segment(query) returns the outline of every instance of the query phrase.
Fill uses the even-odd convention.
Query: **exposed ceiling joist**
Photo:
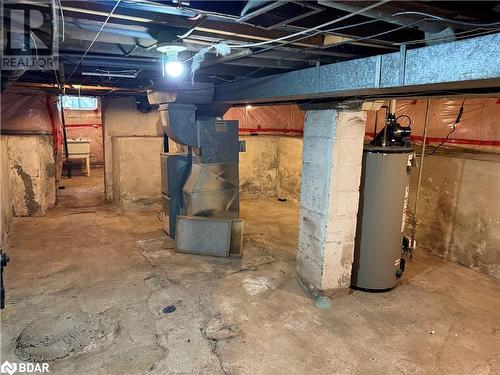
[[[222,41],[232,45],[250,45],[246,48],[232,48],[229,56],[217,57],[210,51],[194,78],[200,82],[229,81],[270,75],[314,65],[325,65],[383,54],[389,51],[399,50],[399,43],[407,43],[407,52],[426,43],[427,34],[408,24],[421,17],[408,11],[418,12],[470,22],[473,26],[484,21],[494,25],[499,16],[498,9],[486,2],[467,3],[435,2],[377,2],[377,8],[357,14],[357,10],[367,7],[367,1],[334,1],[304,2],[296,1],[268,2],[262,7],[253,7],[237,23],[243,4],[233,2],[192,2],[190,6],[144,0],[122,0],[103,29],[102,25],[116,2],[61,0],[66,32],[59,46],[61,66],[69,73],[76,67],[75,76],[70,80],[84,79],[89,83],[89,76],[82,77],[81,73],[97,74],[127,69],[137,70],[137,84],[140,88],[147,80],[161,78],[161,53],[156,50],[158,40],[165,41],[163,33],[168,32],[170,38],[184,34],[181,41],[187,49],[177,57],[189,70],[190,58],[200,49]],[[27,71],[26,81],[63,82],[66,78],[63,73]],[[51,14],[50,2],[18,0],[14,6],[30,7]],[[437,30],[449,26],[435,17],[433,21],[421,20],[425,30]],[[47,25],[44,29],[35,31],[33,37],[50,41],[52,28]],[[457,26],[456,38],[468,38],[474,35]],[[335,23],[334,28],[317,27],[331,22]],[[479,30],[483,33],[492,33],[490,28]],[[77,62],[88,53],[79,68]],[[277,39],[299,33],[293,38]],[[449,40],[431,40],[435,43]]]

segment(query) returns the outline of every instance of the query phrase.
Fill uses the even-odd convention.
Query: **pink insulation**
[[[240,134],[267,134],[272,133],[297,135],[301,135],[303,131],[304,116],[304,112],[300,111],[297,105],[285,105],[268,106],[254,107],[233,107],[225,114],[224,118],[228,120],[238,120],[239,124]]]
[[[498,124],[500,117],[500,98],[466,98],[464,104],[464,112],[460,122],[449,138],[447,145],[476,149],[492,152],[500,152],[500,128]],[[301,135],[303,131],[304,117],[304,112],[300,111],[297,105],[274,105],[276,106],[246,107],[232,107],[223,118],[239,120],[240,134],[284,134]],[[454,97],[454,98],[430,99],[428,143],[437,145],[444,140],[456,118],[464,98]],[[397,115],[408,115],[412,121],[412,140],[417,143],[421,142],[425,123],[426,99],[417,100],[397,100]],[[372,137],[374,132],[380,131],[384,127],[385,109],[367,112],[366,134],[368,139]],[[403,126],[409,123],[407,119],[401,117],[400,122]],[[378,122],[375,127],[375,118]]]
[[[1,130],[2,134],[18,135],[28,134],[33,135],[51,135],[56,163],[56,176],[60,176],[62,166],[63,154],[63,133],[57,96],[42,94],[19,94],[6,92],[1,95]]]
[[[22,134],[41,135],[52,135],[55,153],[62,148],[63,134],[61,123],[59,110],[57,104],[58,99],[56,96],[40,94],[32,95],[9,93],[5,93],[1,95],[1,130],[3,134],[7,134],[18,135]]]
[[[445,139],[457,117],[462,103],[465,105],[463,115],[455,130],[450,136],[446,145],[450,145],[475,149],[479,148],[483,151],[500,152],[500,128],[498,124],[500,116],[500,98],[465,98],[454,98],[430,99],[428,134],[427,143],[432,144],[438,144]],[[427,102],[426,98],[417,100],[397,100],[397,116],[408,115],[412,120],[412,138],[417,144],[422,140]],[[367,136],[372,136],[375,131],[379,131],[384,127],[385,109],[377,111],[368,111],[366,129]],[[401,117],[400,122],[403,126],[409,123],[407,119]],[[375,129],[375,118],[377,118],[377,124]]]
[[[29,133],[52,134],[52,130],[51,121],[47,105],[46,95],[42,94],[32,95],[9,93],[3,93],[1,96],[2,131],[14,133]],[[55,107],[52,108],[53,113],[57,113]]]

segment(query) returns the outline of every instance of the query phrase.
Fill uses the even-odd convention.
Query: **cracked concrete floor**
[[[7,247],[12,260],[5,272],[8,299],[6,309],[2,313],[1,351],[3,360],[17,361],[14,351],[17,336],[33,320],[76,309],[114,319],[119,327],[111,343],[97,350],[74,353],[49,363],[53,374],[333,374],[500,374],[500,281],[420,251],[410,264],[400,286],[386,294],[370,294],[357,291],[348,296],[333,300],[330,309],[318,309],[297,284],[294,261],[297,238],[298,206],[292,203],[269,200],[242,201],[242,216],[245,221],[244,259],[222,259],[174,253],[174,242],[165,238],[155,212],[122,212],[102,200],[102,185],[91,182],[99,177],[99,172],[79,186],[77,177],[68,183],[59,205],[45,217],[16,219]],[[177,310],[165,315],[162,308],[174,304]]]

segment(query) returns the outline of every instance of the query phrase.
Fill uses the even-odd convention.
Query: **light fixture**
[[[178,54],[186,50],[186,47],[180,43],[170,42],[161,42],[156,47],[157,51],[162,52],[162,57],[163,75],[167,74],[172,77],[177,77],[181,76],[184,71],[184,65],[178,61]]]
[[[170,42],[161,42],[157,44],[156,49],[158,51],[165,54],[171,54],[175,53],[176,55],[181,52],[185,51],[187,49],[182,43]]]
[[[184,69],[184,65],[180,62],[176,60],[174,61],[170,61],[165,64],[165,71],[169,76],[174,77],[178,77],[183,74]]]
[[[250,104],[247,104],[245,108],[248,110],[252,109],[254,107]]]
[[[79,90],[81,89],[82,85],[78,84],[72,84],[72,86],[71,84],[72,88]]]

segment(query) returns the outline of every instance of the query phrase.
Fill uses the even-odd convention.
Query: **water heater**
[[[402,254],[405,244],[403,233],[405,228],[409,191],[410,175],[414,154],[410,142],[410,128],[400,126],[393,112],[389,111],[386,126],[375,138],[372,142],[364,147],[363,154],[362,171],[354,258],[352,274],[352,287],[367,291],[387,291],[394,287],[404,272],[405,260]]]

